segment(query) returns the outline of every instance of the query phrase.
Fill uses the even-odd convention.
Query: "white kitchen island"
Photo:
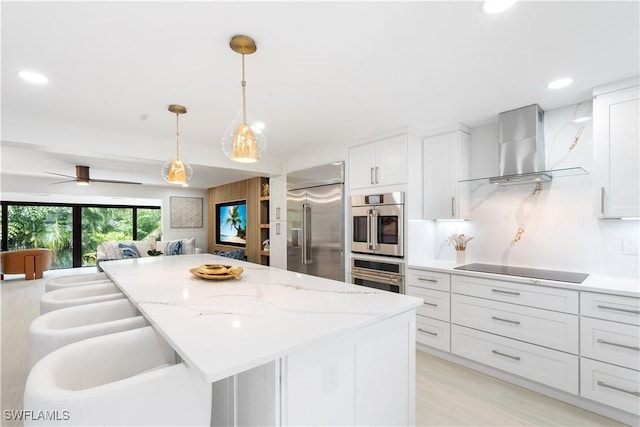
[[[206,254],[115,260],[102,264],[106,273],[171,345],[189,367],[196,370],[213,388],[212,425],[415,425],[415,309],[423,303],[421,299],[372,289]],[[210,281],[194,277],[189,270],[202,264],[222,264],[244,267],[240,280]]]

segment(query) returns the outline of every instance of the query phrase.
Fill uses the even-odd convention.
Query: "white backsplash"
[[[640,221],[598,220],[594,198],[593,153],[592,121],[577,125],[573,120],[584,113],[591,103],[583,103],[545,112],[545,145],[547,170],[580,166],[587,171],[586,175],[554,178],[552,182],[542,184],[542,191],[535,192],[535,184],[500,186],[473,183],[468,186],[471,196],[471,222],[455,222],[410,221],[410,235],[421,237],[411,239],[409,263],[418,263],[422,260],[455,260],[455,251],[446,241],[451,233],[464,233],[475,237],[467,247],[465,262],[477,262],[584,272],[595,274],[638,277],[640,268],[638,255],[622,255],[622,238],[640,239]],[[477,178],[498,175],[497,124],[471,129],[471,176]],[[515,241],[519,229],[523,229],[519,240]],[[570,150],[578,135],[578,143]]]

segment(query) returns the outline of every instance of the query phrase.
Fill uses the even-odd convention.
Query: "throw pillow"
[[[244,250],[239,250],[224,252],[216,251],[215,254],[224,257],[241,260],[244,260],[244,254],[245,256]]]
[[[181,239],[182,247],[182,254],[194,254],[195,252],[195,239],[193,236],[192,238],[186,239]]]
[[[179,255],[181,254],[182,242],[179,240],[175,241],[173,241],[167,242],[165,253],[166,256]]]
[[[122,242],[117,244],[119,249],[122,254],[122,258],[126,259],[131,258],[139,258],[140,254],[135,244],[133,243],[122,243]]]

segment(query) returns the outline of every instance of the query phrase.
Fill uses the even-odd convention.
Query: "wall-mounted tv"
[[[216,204],[216,244],[246,247],[246,229],[247,225],[246,214],[246,200],[240,200],[238,201],[226,202]]]

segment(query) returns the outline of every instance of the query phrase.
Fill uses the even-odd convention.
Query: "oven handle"
[[[372,242],[372,229],[373,209],[369,209],[367,212],[367,248],[369,249],[373,249]]]
[[[371,209],[372,219],[370,230],[371,234],[371,245],[370,249],[377,250],[379,247],[377,238],[378,234],[378,223],[379,211],[376,209]]]
[[[399,282],[402,282],[402,276],[390,276],[364,273],[357,271],[352,270],[351,274],[353,278],[357,278],[376,281],[383,282],[393,285],[398,285]]]

